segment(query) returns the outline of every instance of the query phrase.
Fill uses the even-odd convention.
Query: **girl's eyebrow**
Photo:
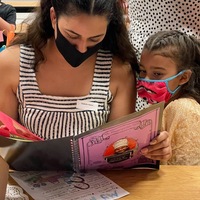
[[[67,29],[65,30],[67,31],[78,36],[82,36],[81,35],[71,30]],[[100,37],[106,34],[103,33],[95,36],[91,36],[90,38],[95,38]]]
[[[166,69],[162,67],[154,66],[152,66],[151,69],[159,70],[166,71]]]
[[[153,70],[159,70],[166,71],[166,69],[162,67],[156,66],[151,66],[150,68]],[[145,69],[144,65],[140,62],[140,64],[139,62],[140,67]]]

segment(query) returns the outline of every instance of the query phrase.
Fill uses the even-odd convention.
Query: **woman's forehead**
[[[108,24],[108,20],[106,16],[102,15],[93,15],[82,13],[75,15],[62,15],[59,17],[59,21],[62,21],[62,23],[71,24],[71,25],[76,24],[80,24],[78,25],[83,24],[83,25],[90,24],[94,24],[96,26],[103,24]],[[95,24],[95,22],[99,22],[99,24]]]
[[[92,35],[96,35],[101,34],[106,32],[108,24],[108,21],[105,16],[94,15],[80,14],[79,15],[73,16],[60,16],[58,21],[58,25],[60,29],[66,30],[70,30],[77,33],[81,35],[84,34],[90,34],[91,31],[92,33]]]

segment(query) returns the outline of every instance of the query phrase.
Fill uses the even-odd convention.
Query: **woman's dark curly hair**
[[[125,62],[129,62],[134,70],[137,71],[138,69],[138,64],[134,48],[130,42],[127,29],[124,21],[122,8],[117,0],[41,0],[40,5],[36,11],[36,16],[34,20],[30,23],[26,32],[18,34],[18,35],[13,42],[12,45],[18,44],[22,44],[31,45],[35,50],[35,67],[41,62],[45,59],[43,54],[41,50],[46,44],[48,39],[54,36],[54,30],[52,27],[50,16],[50,8],[54,7],[56,14],[57,19],[62,15],[73,16],[77,15],[80,13],[85,13],[89,15],[95,15],[106,16],[109,22],[106,35],[103,41],[102,49],[110,50],[112,54],[118,56],[121,60]]]

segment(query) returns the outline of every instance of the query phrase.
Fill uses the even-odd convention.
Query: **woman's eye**
[[[71,40],[72,39],[78,39],[78,37],[76,36],[69,36]]]
[[[80,36],[67,34],[67,37],[71,39],[78,39],[79,37]]]
[[[101,40],[97,39],[94,39],[90,38],[89,41],[96,43],[97,43]]]

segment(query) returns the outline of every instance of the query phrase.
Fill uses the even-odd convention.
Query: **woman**
[[[129,40],[123,17],[123,13],[118,2],[114,0],[106,1],[108,0],[41,0],[40,7],[35,18],[29,27],[26,33],[18,35],[12,46],[3,51],[0,55],[0,74],[4,74],[0,88],[0,110],[17,120],[32,132],[45,139],[51,139],[80,134],[88,130],[120,117],[134,112],[136,91],[135,87],[135,78],[132,68],[137,70],[137,61],[134,50]],[[155,159],[169,159],[171,152],[170,145],[167,132],[163,132],[159,137],[154,140],[158,143],[143,150],[146,155]]]

